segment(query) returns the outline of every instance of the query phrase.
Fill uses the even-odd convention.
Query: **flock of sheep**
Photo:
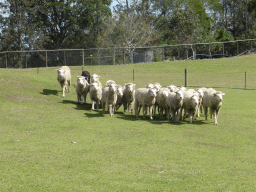
[[[106,105],[111,117],[123,104],[124,112],[127,110],[133,115],[133,105],[134,107],[135,115],[138,119],[141,108],[143,109],[143,116],[144,120],[149,108],[149,116],[151,120],[156,112],[156,108],[157,106],[160,118],[161,119],[168,114],[168,121],[178,122],[183,119],[185,115],[188,115],[191,124],[196,118],[200,116],[204,108],[205,120],[207,120],[208,108],[210,109],[210,117],[213,117],[215,125],[217,125],[217,121],[223,98],[224,93],[217,91],[212,88],[208,88],[188,89],[188,90],[184,87],[179,87],[172,85],[168,86],[165,88],[158,83],[146,85],[144,88],[135,89],[136,84],[128,83],[123,86],[117,84],[112,80],[108,80],[103,87],[99,79],[100,76],[96,74],[90,75],[88,71],[83,71],[82,75],[77,77],[76,90],[78,102],[82,104],[86,101],[87,94],[89,93],[92,104],[92,111],[96,103],[97,110],[99,110],[99,105],[102,104],[103,113],[105,113],[105,105]],[[71,75],[69,67],[63,66],[59,69],[57,69],[58,73],[57,79],[62,88],[62,97],[65,97],[65,92],[68,84],[68,92],[70,89],[71,79]]]

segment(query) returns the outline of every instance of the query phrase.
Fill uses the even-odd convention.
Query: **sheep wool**
[[[58,73],[57,79],[61,86],[62,90],[62,97],[65,97],[65,91],[67,88],[67,84],[68,86],[68,92],[70,92],[71,78],[70,68],[67,66],[62,66],[61,68],[57,69],[56,69]]]
[[[157,91],[156,102],[157,103],[159,112],[160,120],[162,120],[163,115],[164,111],[166,113],[168,112],[167,99],[170,92],[168,88],[160,88],[158,92]],[[156,108],[154,110],[154,115],[156,111]],[[156,103],[155,106],[156,107]]]
[[[221,109],[223,99],[223,95],[225,95],[226,94],[219,91],[216,91],[212,89],[207,89],[209,90],[205,91],[204,96],[202,102],[202,103],[204,110],[205,116],[205,120],[207,120],[208,108],[210,109],[210,114],[212,119],[212,114],[214,117],[214,124],[216,125],[218,124],[217,121],[220,109]]]
[[[117,100],[117,96],[116,85],[114,84],[108,84],[108,86],[103,89],[102,94],[102,102],[103,114],[105,114],[105,104],[107,104],[107,107],[110,113],[111,118],[113,116],[114,116],[116,102]]]
[[[84,76],[77,76],[77,82],[75,86],[76,88],[77,97],[78,103],[80,102],[82,104],[86,102],[86,99],[89,87],[89,83],[86,80]]]
[[[199,99],[198,94],[194,94],[194,92],[190,91],[186,91],[184,92],[183,107],[182,107],[184,110],[184,115],[187,114],[189,115],[190,123],[195,120],[195,115],[197,111],[198,107]],[[182,117],[183,119],[183,114]]]
[[[183,92],[179,90],[179,91],[174,92],[170,92],[167,99],[167,103],[169,111],[168,112],[168,119],[170,122],[170,114],[173,122],[179,122],[179,120],[182,114],[182,109],[184,96]]]
[[[132,115],[133,113],[133,106],[135,99],[135,85],[137,85],[132,83],[128,83],[126,84],[125,85],[123,89],[123,100],[124,112],[126,112],[127,108]]]
[[[115,110],[118,110],[121,106],[123,103],[123,87],[121,85],[117,84],[116,87],[117,91],[117,95],[116,108]]]
[[[145,116],[147,112],[147,107],[149,107],[149,115],[151,120],[153,119],[152,115],[153,107],[155,103],[156,99],[157,91],[155,88],[140,88],[136,90],[135,95],[135,115],[138,119],[139,115],[139,110],[140,104],[143,108],[143,116],[144,120],[146,118]]]
[[[101,88],[99,83],[95,82],[97,83],[91,83],[89,87],[90,87],[90,96],[92,103],[92,110],[94,110],[94,106],[96,102],[97,108],[97,112],[99,109],[99,102],[101,102],[102,96],[102,88]]]

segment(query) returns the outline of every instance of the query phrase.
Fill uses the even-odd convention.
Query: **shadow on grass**
[[[63,101],[59,103],[66,104],[71,104],[77,106],[75,107],[74,108],[74,109],[79,110],[91,110],[91,104],[85,103],[82,104],[77,102],[78,101],[70,100],[61,100]]]
[[[59,91],[60,92],[62,91],[53,90],[47,89],[43,89],[43,93],[42,91],[41,94],[46,95],[56,95],[57,96]]]

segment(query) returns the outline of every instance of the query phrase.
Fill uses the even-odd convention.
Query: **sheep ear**
[[[225,93],[222,93],[222,95],[225,95]]]

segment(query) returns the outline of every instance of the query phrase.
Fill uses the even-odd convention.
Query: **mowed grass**
[[[204,114],[191,125],[187,119],[179,123],[171,123],[166,120],[160,120],[157,114],[151,122],[148,115],[146,120],[142,119],[142,114],[137,118],[120,108],[112,118],[108,113],[102,115],[102,109],[98,111],[91,111],[91,102],[88,95],[86,105],[80,106],[77,102],[75,90],[76,76],[81,75],[82,67],[71,67],[72,77],[71,93],[67,93],[65,98],[61,98],[61,88],[57,81],[57,68],[40,68],[38,74],[36,69],[0,69],[0,106],[1,112],[0,123],[0,191],[208,191],[254,191],[256,187],[256,92],[256,55],[249,55],[236,58],[209,60],[185,61],[109,66],[84,66],[91,74],[95,73],[100,75],[102,84],[111,79],[122,85],[131,82],[136,83],[136,88],[144,87],[145,84],[158,82],[164,86],[172,84],[179,85],[184,85],[184,70],[188,69],[188,88],[204,87],[212,87],[225,93],[223,104],[218,121],[218,126],[214,125],[213,119],[204,120]],[[247,90],[244,90],[245,84],[245,71],[247,78]]]

